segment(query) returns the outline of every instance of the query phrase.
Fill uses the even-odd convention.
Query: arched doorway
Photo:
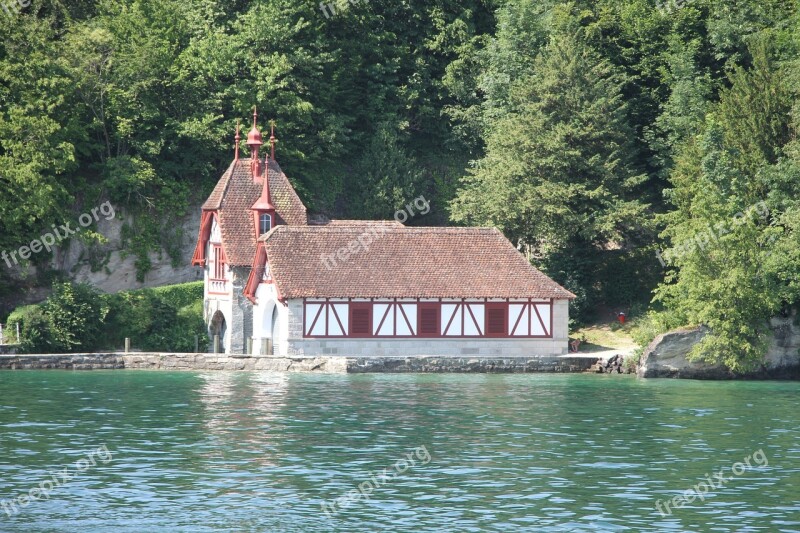
[[[272,346],[272,340],[273,324],[275,317],[275,301],[269,300],[264,304],[264,308],[261,312],[261,323],[259,331],[260,333],[261,344],[260,353],[263,355],[274,355],[274,349]]]
[[[276,354],[279,350],[279,318],[278,307],[276,304],[273,308],[271,322],[271,334],[270,334],[272,341],[272,351],[270,355]]]
[[[211,348],[213,352],[214,337],[219,334],[220,344],[220,353],[227,353],[226,335],[227,331],[227,326],[225,318],[222,312],[218,310],[213,314],[209,327],[209,338],[211,342]]]

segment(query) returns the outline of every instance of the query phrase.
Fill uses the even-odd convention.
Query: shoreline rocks
[[[625,367],[625,357],[621,354],[616,354],[607,359],[600,358],[589,370],[590,372],[611,374],[614,373],[621,374],[626,373],[631,373],[629,369]]]

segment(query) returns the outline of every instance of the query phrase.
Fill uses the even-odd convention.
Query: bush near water
[[[149,351],[193,352],[195,348],[195,336],[199,336],[200,347],[208,346],[208,338],[203,318],[203,282],[198,282],[105,294],[101,293],[89,285],[57,282],[53,286],[53,292],[47,300],[39,304],[19,307],[8,318],[9,329],[20,325],[20,353],[67,353],[119,349],[124,346],[124,338],[130,338],[134,348]]]

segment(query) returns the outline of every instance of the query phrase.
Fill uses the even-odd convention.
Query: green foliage
[[[42,312],[49,320],[49,334],[52,342],[51,349],[57,352],[70,352],[82,350],[90,350],[97,344],[109,309],[105,300],[96,289],[86,284],[54,283],[53,292],[43,305]]]
[[[673,312],[650,310],[645,315],[635,318],[630,329],[633,340],[641,347],[641,351],[658,335],[677,328],[688,325],[686,318]]]
[[[109,309],[104,297],[89,285],[55,282],[51,296],[42,304],[20,307],[11,313],[8,320],[8,327],[14,329],[19,323],[21,340],[20,351],[24,353],[64,353],[93,350],[98,344]]]
[[[735,370],[749,369],[759,364],[766,350],[769,332],[768,318],[795,303],[800,295],[791,273],[799,270],[796,213],[800,182],[788,177],[798,175],[797,160],[792,157],[789,141],[791,99],[785,79],[786,72],[772,63],[765,41],[755,40],[752,50],[753,65],[750,69],[735,68],[730,76],[731,87],[721,92],[721,100],[707,117],[704,131],[697,142],[685,145],[677,157],[669,197],[676,209],[664,217],[666,228],[663,234],[672,244],[667,250],[672,269],[656,296],[669,309],[693,323],[707,325],[711,331],[693,351],[692,356],[725,364]]]
[[[382,124],[370,141],[362,157],[354,166],[348,180],[350,204],[348,209],[352,218],[379,219],[391,219],[395,212],[420,194],[421,176],[420,168],[414,159],[404,155],[400,147],[399,134],[393,130],[391,124]]]
[[[111,348],[122,346],[126,337],[131,339],[133,347],[146,351],[167,351],[190,352],[195,350],[195,336],[200,335],[200,346],[207,346],[208,342],[205,324],[203,320],[203,281],[183,284],[121,292],[109,296],[111,309],[105,330],[104,346]]]
[[[597,302],[593,272],[605,250],[630,247],[639,237],[650,234],[640,187],[647,177],[638,172],[634,160],[636,152],[630,141],[633,135],[627,116],[627,107],[622,92],[624,79],[620,72],[592,48],[575,28],[575,20],[566,14],[559,26],[531,63],[530,71],[509,87],[505,115],[491,120],[491,132],[487,140],[487,155],[473,167],[451,207],[453,221],[468,224],[491,225],[501,228],[512,241],[526,247],[555,279],[582,295],[573,309],[580,316],[584,304],[588,306]]]
[[[19,326],[20,336],[20,351],[34,353],[48,350],[50,345],[49,332],[49,325],[42,311],[41,306],[35,305],[26,305],[19,307],[12,311],[8,317],[5,335],[7,339],[12,338],[16,335],[16,330]]]
[[[182,309],[203,303],[204,285],[202,281],[186,283],[157,287],[150,290],[162,301],[171,307],[178,309]],[[199,309],[201,317],[202,315],[202,305]]]
[[[89,351],[104,349],[121,349],[126,337],[130,338],[135,348],[147,351],[168,351],[189,352],[195,349],[195,335],[199,336],[200,346],[206,346],[208,342],[203,315],[203,282],[194,282],[185,284],[123,292],[107,295],[101,294],[85,285],[58,283],[54,285],[54,292],[43,304],[20,307],[9,316],[8,323],[12,329],[19,322],[21,329],[21,353],[47,353]]]

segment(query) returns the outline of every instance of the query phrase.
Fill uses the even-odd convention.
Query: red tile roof
[[[283,298],[327,297],[401,298],[406,297],[439,298],[550,298],[571,299],[575,296],[532,266],[496,228],[407,227],[391,224],[360,223],[319,226],[279,226],[260,238],[265,244],[271,272]]]
[[[217,210],[221,231],[224,251],[231,266],[252,266],[256,244],[256,239],[251,208],[261,195],[263,180],[254,181],[250,169],[250,158],[245,158],[233,162],[223,175],[202,207],[203,210]],[[269,160],[270,193],[278,218],[277,223],[293,225],[305,225],[307,221],[306,209],[296,192],[276,161]]]

